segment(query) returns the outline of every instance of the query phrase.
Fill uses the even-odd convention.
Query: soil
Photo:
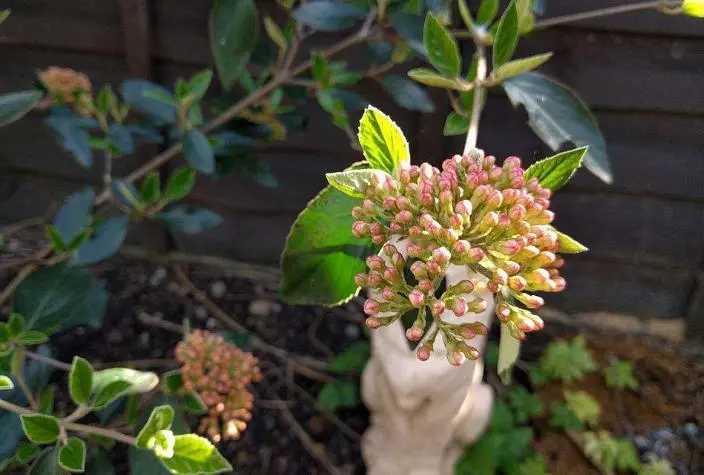
[[[704,424],[704,371],[691,362],[648,342],[592,333],[587,341],[600,364],[613,355],[634,361],[635,374],[641,385],[641,390],[626,392],[621,399],[615,398],[598,374],[590,375],[575,387],[586,391],[599,399],[603,407],[602,426],[620,435],[641,438],[642,453],[649,451],[659,442],[658,451],[677,464],[681,474],[704,474],[704,440],[701,435]],[[240,440],[221,444],[221,452],[236,466],[236,473],[250,475],[310,475],[327,473],[301,442],[281,408],[285,404],[300,425],[312,438],[312,452],[325,453],[343,474],[364,474],[358,436],[368,424],[369,414],[363,406],[335,413],[348,429],[342,431],[328,413],[318,411],[312,402],[323,384],[318,379],[292,372],[280,360],[260,351],[253,351],[260,358],[265,380],[253,387],[257,398],[249,427]],[[96,273],[111,295],[102,330],[79,328],[53,337],[51,343],[54,358],[69,362],[74,354],[79,354],[95,363],[150,359],[170,359],[180,334],[142,321],[137,316],[142,312],[177,325],[187,319],[191,326],[216,330],[222,329],[216,317],[187,293],[170,269],[154,262],[117,257],[96,267]],[[360,299],[338,308],[290,307],[279,301],[274,283],[243,278],[222,268],[191,265],[187,272],[189,278],[219,306],[263,340],[294,354],[305,355],[326,361],[334,354],[365,338]],[[537,421],[535,449],[546,457],[553,475],[583,475],[599,473],[564,435],[546,432],[545,421]],[[546,329],[524,343],[524,354],[528,361],[536,359],[550,339],[571,335],[573,329],[549,324]],[[0,257],[0,261],[33,254],[37,249],[29,239],[9,239]],[[113,460],[120,475],[129,473],[125,451],[113,452]],[[548,385],[539,393],[546,403],[561,396],[563,389]],[[65,389],[65,374],[57,370],[52,380]],[[5,269],[0,276],[0,284],[7,283],[13,274]],[[292,382],[301,387],[308,397],[292,390]],[[64,394],[59,405],[66,405]]]

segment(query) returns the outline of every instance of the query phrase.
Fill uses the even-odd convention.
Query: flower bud
[[[461,293],[471,293],[474,289],[474,283],[470,280],[462,280],[453,286],[453,288],[456,292]]]
[[[398,294],[392,289],[388,287],[387,287],[382,290],[382,297],[388,302],[389,302],[393,301]]]
[[[382,234],[372,235],[372,241],[373,243],[378,245],[382,244],[387,241],[387,239],[385,235]]]
[[[409,341],[418,341],[422,338],[423,334],[423,330],[414,326],[412,326],[406,331],[406,335]]]
[[[391,228],[392,233],[399,234],[401,234],[403,230],[403,226],[398,223],[394,221],[389,224],[390,230]]]
[[[368,283],[367,274],[363,273],[359,273],[355,276],[354,280],[356,285],[360,287],[366,287]]]
[[[449,351],[448,349],[447,358],[448,362],[452,365],[458,367],[464,362],[465,358],[465,357],[462,352],[461,352],[457,350]]]
[[[355,206],[352,211],[352,216],[356,219],[362,219],[364,216],[364,212],[362,208],[358,206]]]
[[[396,201],[395,197],[391,196],[387,196],[383,198],[382,205],[383,208],[390,211],[395,209],[396,205]]]
[[[503,164],[503,168],[507,170],[513,168],[520,168],[521,166],[521,161],[519,157],[513,156],[509,156],[504,160]]]
[[[353,224],[352,228],[352,232],[354,236],[359,238],[367,236],[369,233],[369,226],[368,224],[361,221],[357,221]]]
[[[511,289],[515,291],[520,292],[526,288],[527,284],[526,279],[519,275],[515,275],[508,278],[508,285]]]
[[[376,289],[381,287],[384,283],[383,276],[377,272],[370,272],[367,278],[368,282],[368,286],[373,289]]]
[[[508,273],[506,274],[512,275],[516,274],[520,272],[521,268],[520,264],[517,263],[513,261],[509,261],[507,260],[502,264],[502,268]]]
[[[423,361],[427,361],[430,357],[430,350],[427,345],[421,345],[417,347],[416,353],[418,360]]]
[[[425,304],[425,296],[420,290],[414,289],[409,293],[408,297],[411,304],[413,306],[416,308],[422,308]]]
[[[405,210],[398,212],[395,217],[396,221],[401,223],[406,224],[410,223],[413,219],[413,215],[410,211],[406,210]]]
[[[461,297],[451,299],[448,303],[451,310],[458,318],[466,314],[468,309],[465,299]]]
[[[365,320],[365,323],[368,328],[373,330],[378,328],[381,326],[381,322],[376,318],[370,317]]]
[[[477,248],[471,248],[468,254],[467,255],[467,263],[470,264],[475,264],[480,262],[485,256],[485,255],[484,251],[480,248],[476,247]]]
[[[423,237],[423,231],[420,226],[416,226],[414,225],[409,228],[408,233],[409,237],[414,238],[419,238]]]
[[[446,265],[450,260],[452,256],[449,250],[444,247],[440,247],[432,251],[432,258],[440,265]]]
[[[416,287],[419,290],[425,294],[428,294],[433,291],[434,287],[432,280],[424,279],[419,281]]]
[[[497,284],[501,285],[505,285],[508,281],[508,275],[506,271],[500,268],[497,268],[493,273],[491,281]]]
[[[412,206],[410,200],[404,196],[400,196],[396,198],[395,204],[398,209],[403,211],[404,210],[411,210]]]
[[[414,277],[418,280],[427,279],[428,277],[428,268],[426,264],[421,261],[415,261],[410,265],[410,270]]]
[[[467,219],[469,219],[472,213],[473,207],[471,201],[467,200],[463,200],[458,202],[455,206],[455,212]]]
[[[363,208],[366,212],[376,212],[376,207],[374,203],[369,199],[365,199],[362,204]]]
[[[480,298],[477,298],[468,303],[468,310],[474,313],[480,313],[486,310],[487,308],[487,303],[484,299]]]
[[[398,271],[394,268],[385,268],[383,275],[386,280],[393,285],[399,285],[403,283]]]
[[[376,301],[372,299],[367,299],[364,304],[363,309],[366,314],[371,316],[376,315],[379,311],[379,302]]]
[[[385,269],[385,262],[382,257],[375,255],[367,257],[366,262],[367,266],[372,270],[379,271]]]
[[[444,302],[441,300],[435,300],[431,305],[431,312],[433,316],[438,317],[442,315],[446,308]]]

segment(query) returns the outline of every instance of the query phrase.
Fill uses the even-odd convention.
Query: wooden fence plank
[[[147,0],[118,0],[125,42],[125,50],[126,60],[130,73],[133,77],[144,78],[151,78],[151,43],[150,20],[147,5]]]

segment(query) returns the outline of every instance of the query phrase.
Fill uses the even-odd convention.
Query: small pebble
[[[166,268],[160,266],[156,268],[149,281],[150,285],[154,287],[158,286],[167,276],[167,272]]]
[[[222,281],[218,280],[211,283],[210,288],[210,293],[212,297],[217,298],[222,298],[225,294],[227,290],[226,284]]]
[[[359,338],[361,331],[358,325],[349,323],[345,326],[344,331],[346,337],[352,340],[356,340]]]
[[[180,289],[180,286],[175,282],[169,282],[167,286],[167,290],[173,293],[178,293]]]
[[[263,299],[258,299],[250,302],[249,307],[249,314],[256,317],[265,317],[271,314],[273,309],[273,304],[271,301]]]
[[[216,321],[214,318],[208,318],[206,322],[206,328],[211,329],[211,330],[216,327],[217,322]]]
[[[694,423],[690,422],[684,425],[681,429],[681,433],[690,438],[693,439],[699,436],[700,434],[700,430],[698,426]]]
[[[201,307],[200,305],[195,307],[194,311],[196,318],[201,319],[199,320],[204,320],[207,318],[208,314],[207,310],[202,306]]]
[[[652,447],[652,442],[646,437],[638,435],[639,436],[635,436],[633,440],[638,449],[643,450],[647,449]]]

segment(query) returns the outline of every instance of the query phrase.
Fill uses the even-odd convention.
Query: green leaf
[[[75,193],[74,193],[67,198],[60,208],[53,222],[61,237],[64,243],[69,243],[90,223],[91,213],[95,196],[95,192],[91,187],[87,187]]]
[[[176,393],[183,389],[184,384],[182,375],[180,370],[173,370],[163,375],[163,378],[165,387],[165,391],[169,393]]]
[[[272,41],[279,49],[281,54],[287,50],[288,46],[288,42],[284,34],[281,30],[277,24],[271,17],[268,16],[264,18],[264,24],[265,30]]]
[[[683,0],[682,6],[683,12],[687,15],[694,17],[704,18],[704,0]]]
[[[497,78],[502,80],[525,73],[537,68],[549,60],[553,56],[552,52],[542,54],[510,61],[503,64],[493,72]]]
[[[215,163],[213,150],[206,136],[199,129],[192,129],[184,132],[183,141],[184,155],[191,166],[205,174],[212,174],[215,169]]]
[[[638,390],[639,384],[633,374],[633,366],[630,362],[617,359],[611,361],[608,367],[604,369],[604,375],[607,387],[622,390],[627,389]]]
[[[562,340],[558,340],[550,343],[540,360],[540,364],[539,368],[542,373],[550,378],[559,380],[566,383],[570,383],[575,380],[581,380],[586,373],[596,370],[598,367],[586,346],[586,340],[581,336],[577,336],[569,342]]]
[[[584,391],[573,391],[565,390],[564,393],[566,404],[570,411],[581,421],[591,426],[594,426],[598,424],[601,413],[601,408],[598,401],[593,397]]]
[[[113,401],[120,396],[146,393],[154,389],[159,384],[159,378],[155,373],[137,371],[127,368],[112,368],[94,372],[92,397],[94,401],[93,405],[103,407]],[[119,382],[124,384],[115,384]]]
[[[462,135],[466,133],[469,127],[470,123],[470,118],[459,114],[457,112],[451,111],[446,118],[443,131],[443,135],[448,136],[458,135]]]
[[[25,321],[23,316],[17,313],[12,313],[8,324],[9,332],[10,337],[16,337],[20,335],[24,332],[25,326]]]
[[[19,445],[15,454],[15,458],[19,464],[24,465],[31,461],[38,455],[40,450],[38,446],[30,443],[23,442]]]
[[[36,271],[18,286],[14,301],[14,311],[25,316],[27,328],[51,334],[54,330],[70,328],[77,325],[84,324],[99,328],[106,308],[107,295],[100,284],[91,273],[84,269],[59,265]]]
[[[511,408],[512,409],[517,423],[521,424],[532,418],[542,415],[543,407],[541,400],[537,395],[531,393],[523,386],[516,386],[510,390],[508,397],[508,401]]]
[[[572,142],[579,146],[587,145],[589,149],[584,158],[585,166],[593,173],[608,184],[613,180],[604,139],[599,130],[596,121],[584,104],[573,91],[551,79],[534,72],[530,72],[505,80],[503,86],[514,107],[520,104],[524,105],[530,118],[529,124],[536,134],[555,151],[565,142]]]
[[[535,0],[516,0],[516,4],[518,19],[518,32],[522,35],[530,32],[534,29],[535,23],[535,18],[533,10],[533,4]]]
[[[73,360],[71,369],[69,373],[69,392],[72,400],[77,404],[87,404],[92,394],[93,382],[93,368],[89,362],[81,357],[75,356]]]
[[[354,373],[361,374],[369,359],[371,354],[371,349],[368,341],[361,341],[354,344],[333,359],[330,369],[333,373],[340,374]]]
[[[51,245],[51,247],[54,251],[61,252],[66,249],[66,245],[61,236],[57,228],[50,224],[46,226],[46,233]]]
[[[143,202],[148,205],[158,201],[161,197],[161,193],[160,174],[157,172],[151,172],[144,180],[140,188],[140,194]]]
[[[253,0],[216,0],[210,13],[208,26],[211,50],[214,56],[216,68],[222,84],[227,89],[238,79],[256,46],[259,35],[259,22],[257,10]]]
[[[56,441],[60,432],[60,428],[58,420],[52,416],[35,414],[22,414],[20,418],[23,430],[28,439],[35,444],[47,444]]]
[[[358,138],[366,159],[372,168],[383,170],[392,174],[403,165],[410,163],[410,153],[408,144],[401,129],[386,115],[378,109],[368,105],[360,121]]]
[[[387,75],[381,81],[383,86],[391,96],[395,102],[406,109],[429,113],[434,111],[435,107],[432,101],[426,92],[416,84],[402,77],[394,75]]]
[[[0,390],[10,390],[14,389],[14,384],[10,378],[6,376],[2,375],[0,375]]]
[[[497,372],[503,383],[506,385],[510,384],[513,366],[518,358],[520,351],[520,341],[512,336],[511,335],[507,325],[501,324],[501,330],[499,348],[499,357],[497,365]]]
[[[76,473],[82,473],[85,471],[86,453],[86,446],[84,441],[75,437],[70,437],[65,445],[59,449],[58,463],[61,467],[69,472]]]
[[[145,449],[149,448],[150,440],[160,431],[170,429],[174,418],[174,409],[170,406],[164,405],[162,406],[158,406],[153,409],[148,420],[137,436],[136,445],[140,448]]]
[[[476,20],[479,24],[483,25],[487,25],[492,22],[496,15],[498,11],[499,7],[499,0],[482,0],[478,11],[476,16]]]
[[[58,465],[58,447],[52,447],[46,449],[40,453],[35,462],[28,472],[28,475],[69,475],[66,471]]]
[[[146,80],[128,80],[123,82],[120,88],[120,92],[125,102],[131,107],[145,114],[163,124],[174,124],[176,121],[177,102],[170,91],[163,87]]]
[[[165,199],[170,202],[181,200],[190,193],[195,184],[195,171],[189,167],[181,167],[171,174],[167,183],[165,194]]]
[[[39,403],[39,412],[43,414],[50,415],[53,413],[55,396],[55,386],[49,386],[41,392]]]
[[[107,220],[99,226],[86,242],[79,246],[70,262],[71,265],[75,266],[92,264],[101,261],[114,255],[120,248],[127,234],[129,219],[125,216],[119,216]]]
[[[321,31],[335,31],[347,29],[360,19],[364,18],[366,14],[365,10],[356,5],[325,0],[301,4],[292,11],[292,16],[297,22]]]
[[[391,178],[389,174],[381,170],[373,169],[365,169],[361,170],[350,170],[334,173],[327,173],[326,176],[328,183],[335,188],[349,196],[356,198],[364,198],[366,189],[374,186],[374,180],[378,183],[384,183],[387,179]]]
[[[353,277],[367,268],[364,259],[375,252],[375,248],[369,240],[355,238],[351,233],[351,227],[355,220],[351,215],[352,208],[360,202],[329,186],[319,193],[304,209],[293,224],[289,233],[281,260],[282,278],[280,290],[283,299],[289,304],[308,305],[312,304],[335,305],[348,300],[359,292]]]
[[[9,9],[5,9],[0,11],[0,24],[4,23],[4,22],[10,15],[11,14],[11,10]]]
[[[56,114],[53,114],[45,119],[46,124],[53,130],[60,142],[60,146],[65,150],[71,153],[78,163],[85,168],[91,167],[93,163],[93,158],[90,141],[90,136],[83,126],[81,122],[76,121],[72,116],[68,117]]]
[[[455,475],[496,475],[498,466],[498,454],[500,449],[499,442],[499,438],[489,433],[480,438],[477,442],[466,448],[464,453],[458,462],[455,471]]]
[[[456,79],[449,79],[427,68],[415,68],[408,71],[408,76],[415,81],[427,86],[448,89],[455,89],[459,90],[463,89],[463,85]]]
[[[186,411],[192,414],[198,415],[202,415],[208,412],[208,408],[202,401],[198,394],[194,392],[190,392],[183,395],[183,406]]]
[[[232,471],[232,467],[230,464],[207,439],[193,434],[175,436],[174,453],[173,457],[166,459],[160,459],[163,465],[173,474],[215,474],[224,473]]]
[[[187,89],[188,93],[187,96],[189,101],[198,101],[204,97],[211,83],[213,75],[213,71],[210,69],[205,69],[194,75],[187,83]]]
[[[114,124],[110,126],[108,136],[113,154],[113,159],[124,155],[128,155],[134,153],[134,141],[129,129],[121,124]]]
[[[456,42],[448,30],[436,19],[434,15],[429,13],[426,17],[424,25],[423,40],[429,61],[437,70],[442,75],[446,77],[453,78],[459,76],[461,64],[459,49]]]
[[[31,330],[22,334],[17,340],[18,343],[25,346],[36,346],[45,343],[49,340],[49,337],[45,334],[41,332]]]
[[[10,124],[20,119],[32,110],[42,97],[43,93],[38,90],[29,90],[25,91],[0,95],[0,127]]]
[[[518,16],[516,4],[516,0],[512,0],[500,19],[494,40],[493,49],[493,68],[497,69],[510,60],[514,53],[517,44],[519,31]]]
[[[355,381],[342,380],[324,384],[317,397],[317,401],[321,406],[330,411],[334,411],[340,408],[354,408],[359,405],[358,386]]]
[[[88,453],[86,465],[86,475],[115,475],[115,469],[106,454],[105,451],[99,448],[91,448]],[[135,473],[149,473],[149,475],[158,475],[153,472],[132,472]]]
[[[561,232],[553,228],[552,230],[557,234],[558,238],[558,252],[566,254],[575,254],[583,252],[588,251],[588,248],[568,235]]]
[[[423,36],[424,22],[423,18],[415,14],[411,14],[403,11],[394,11],[391,16],[391,24],[403,38],[407,41],[408,45],[420,55],[425,56],[427,55],[425,47],[423,43]]]
[[[201,232],[215,227],[219,225],[223,222],[223,218],[210,210],[188,206],[175,206],[157,216],[158,219],[167,223],[172,229],[183,232],[187,234],[197,234]]]
[[[462,19],[466,27],[468,32],[471,32],[476,29],[476,25],[468,6],[465,0],[458,0],[458,8]]]
[[[525,175],[526,180],[536,177],[542,186],[551,190],[556,191],[565,185],[574,175],[582,163],[583,158],[588,151],[588,147],[582,147],[568,151],[562,152],[534,163],[526,170]]]

